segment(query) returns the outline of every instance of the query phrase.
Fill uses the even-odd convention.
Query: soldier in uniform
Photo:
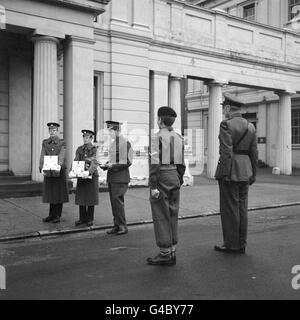
[[[131,166],[133,158],[133,151],[130,143],[121,133],[121,123],[114,121],[105,121],[110,132],[112,140],[109,149],[110,160],[102,170],[108,170],[107,175],[107,180],[110,199],[112,210],[114,227],[110,230],[106,232],[108,234],[124,235],[128,232],[124,206],[124,196],[127,191],[130,178],[129,167]]]
[[[153,135],[151,139],[150,171],[149,175],[150,191],[150,201],[153,220],[156,243],[160,250],[159,254],[153,258],[148,258],[147,263],[151,265],[172,265],[176,264],[176,257],[175,252],[178,239],[177,233],[178,225],[178,218],[180,194],[180,188],[183,183],[183,178],[185,170],[184,157],[184,142],[182,136],[176,133],[172,127],[177,115],[172,108],[163,106],[158,109],[158,122],[159,132]]]
[[[54,122],[50,122],[47,124],[48,128],[50,137],[47,139],[43,140],[40,158],[39,169],[41,173],[43,167],[44,161],[44,156],[51,155],[58,155],[58,163],[61,167],[60,173],[59,177],[50,177],[44,176],[43,189],[43,203],[49,203],[49,213],[48,217],[44,218],[42,222],[48,222],[59,223],[61,216],[62,212],[63,204],[64,203],[69,201],[68,190],[66,175],[66,159],[65,155],[66,147],[64,140],[60,139],[58,135],[58,129],[60,125]]]
[[[256,180],[257,146],[255,127],[242,117],[240,109],[243,105],[237,98],[227,93],[224,94],[225,99],[223,105],[226,120],[222,121],[220,125],[219,139],[220,143],[220,156],[215,176],[219,183],[221,220],[223,233],[223,245],[214,247],[216,251],[231,253],[245,253],[247,241],[248,215],[248,195],[249,185],[252,185]]]
[[[96,134],[90,130],[82,130],[83,136],[83,142],[85,143],[76,150],[76,155],[74,161],[85,161],[85,169],[89,172],[86,177],[78,178],[77,183],[75,199],[75,204],[79,206],[79,220],[75,222],[76,226],[84,225],[91,226],[93,225],[94,215],[94,206],[99,204],[99,176],[97,168],[98,164],[96,158],[97,147],[92,144],[93,138]],[[88,179],[88,176],[91,176],[91,179]]]

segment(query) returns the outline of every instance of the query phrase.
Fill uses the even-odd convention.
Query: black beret
[[[222,104],[223,106],[227,104],[232,106],[239,107],[239,108],[243,106],[244,104],[243,102],[234,96],[228,93],[225,93],[223,94],[225,99],[224,100]]]
[[[80,131],[84,134],[82,135],[93,135],[94,137],[95,133],[93,131],[84,129]]]
[[[108,128],[115,130],[118,130],[122,124],[121,122],[114,121],[108,120],[110,121],[106,121],[107,127]]]
[[[167,106],[163,106],[159,108],[157,113],[158,117],[165,116],[175,117],[176,119],[177,115],[174,109],[171,108]]]
[[[57,123],[53,122],[49,122],[48,124],[47,122],[47,126],[50,128],[57,128],[61,126]]]

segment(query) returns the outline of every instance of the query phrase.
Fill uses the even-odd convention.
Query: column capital
[[[216,81],[212,80],[214,81],[210,81],[206,83],[208,86],[213,86],[211,87],[216,86],[222,87],[228,83],[221,81]]]
[[[291,96],[295,94],[296,94],[296,92],[284,91],[274,91],[274,93],[280,97],[281,96]]]
[[[37,35],[35,35],[31,37],[31,40],[34,42],[53,42],[57,44],[59,43],[59,40],[57,38],[49,36]]]
[[[170,74],[170,72],[162,71],[157,71],[153,70],[154,75],[163,76],[169,76]]]
[[[71,42],[76,42],[83,43],[91,45],[93,45],[97,42],[93,39],[87,38],[75,36],[72,35],[67,37],[66,41],[70,43]]]
[[[174,76],[170,75],[170,80],[176,80],[181,81],[183,78],[179,76]]]

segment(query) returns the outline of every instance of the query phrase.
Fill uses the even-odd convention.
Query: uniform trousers
[[[112,210],[113,216],[114,226],[126,226],[125,208],[124,205],[124,196],[128,188],[128,183],[108,183],[108,187],[110,199]]]
[[[94,220],[94,206],[79,206],[79,220],[85,222],[89,222]]]
[[[162,249],[166,247],[166,249],[176,245],[178,241],[178,218],[180,195],[180,182],[177,170],[161,170],[160,175],[158,181],[158,189],[160,193],[158,198],[154,198],[150,193],[150,201],[156,241],[157,246]]]
[[[224,244],[227,248],[235,250],[246,247],[247,242],[248,214],[248,198],[249,182],[235,182],[231,181],[219,180],[220,204],[220,210]]]
[[[49,207],[49,216],[52,217],[61,217],[63,205],[63,203],[60,203],[56,204],[50,204]]]

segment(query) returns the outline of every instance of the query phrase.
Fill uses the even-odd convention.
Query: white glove
[[[82,174],[81,178],[88,178],[89,176],[89,171],[84,171]]]
[[[160,193],[161,192],[157,189],[151,189],[151,193],[152,197],[157,198],[159,197]]]

